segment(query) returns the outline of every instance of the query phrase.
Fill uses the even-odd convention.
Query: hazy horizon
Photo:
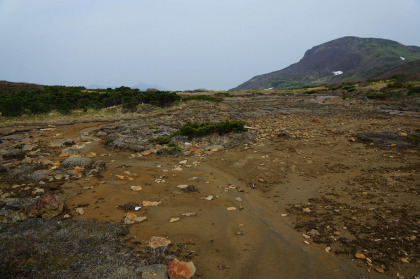
[[[270,0],[214,1],[210,2],[186,0],[172,2],[168,0],[142,1],[129,0],[117,2],[109,0],[67,1],[45,0],[34,1],[24,0],[0,0],[0,80],[51,85],[86,86],[94,85],[107,86],[132,86],[143,83],[158,86],[170,90],[184,90],[202,88],[213,90],[226,90],[234,87],[257,75],[279,70],[299,61],[307,50],[314,46],[345,36],[351,36],[389,39],[403,44],[420,46],[420,0],[404,0],[400,1],[380,0],[343,2],[326,0],[316,2],[307,0],[296,1]]]

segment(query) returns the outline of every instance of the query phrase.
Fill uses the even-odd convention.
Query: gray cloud
[[[357,0],[353,1],[309,0],[290,1],[276,0],[215,0],[211,1],[191,0],[126,0],[122,1],[100,0],[69,0],[65,1],[49,0],[0,0],[0,80],[33,82],[45,84],[84,85],[94,84],[131,86],[142,82],[158,84],[169,89],[178,90],[199,88],[218,89],[230,89],[255,75],[281,69],[302,58],[304,51],[315,45],[343,36],[375,37],[395,40],[407,45],[420,45],[420,0]]]

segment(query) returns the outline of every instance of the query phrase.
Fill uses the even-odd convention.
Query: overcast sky
[[[233,88],[256,75],[279,70],[300,60],[306,50],[316,45],[344,36],[374,37],[394,40],[406,45],[420,45],[420,0],[295,0],[112,0],[0,0],[0,80],[31,82],[40,84],[77,85],[132,86],[139,83],[157,84],[169,90],[181,90],[201,88],[220,90]]]

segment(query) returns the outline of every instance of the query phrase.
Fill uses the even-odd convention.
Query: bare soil
[[[74,179],[49,181],[41,188],[59,195],[68,207],[67,212],[73,220],[85,219],[122,224],[127,211],[147,218],[144,222],[127,225],[133,255],[140,266],[158,263],[167,264],[173,256],[195,263],[198,278],[394,278],[398,275],[411,279],[420,274],[420,150],[414,136],[419,134],[420,120],[418,112],[402,115],[390,114],[381,110],[372,102],[267,95],[261,96],[230,98],[219,104],[193,102],[179,109],[144,112],[135,118],[109,122],[80,123],[50,126],[52,133],[42,134],[39,130],[52,124],[2,127],[1,150],[7,150],[21,141],[38,142],[40,149],[49,160],[62,162],[61,152],[65,147],[50,147],[49,143],[59,138],[72,138],[79,144],[84,132],[90,143],[79,151],[82,157],[93,151],[98,156],[91,159],[105,161],[107,168],[97,176],[85,176]],[[146,153],[114,148],[106,143],[107,136],[96,136],[97,132],[115,130],[115,137],[138,138],[145,136],[139,130],[173,128],[187,122],[241,120],[246,122],[253,137],[216,136],[193,140],[191,148],[186,139],[178,139],[183,152],[177,156],[156,154],[160,147],[155,144],[145,145]],[[31,184],[31,191],[18,191],[5,172],[0,172],[0,189],[3,193],[13,193],[11,197],[33,197],[32,189],[41,185]],[[173,242],[167,250],[154,252],[146,245],[151,236],[165,236]],[[0,161],[7,168],[19,166],[20,157]],[[160,201],[157,207],[143,207],[142,201]],[[374,135],[393,135],[389,140],[376,141]],[[191,191],[181,191],[177,185],[194,185]],[[223,145],[223,149],[211,151],[204,148],[213,145]],[[130,189],[134,185],[143,187],[137,192]],[[83,216],[77,213],[75,208],[84,208]],[[183,213],[196,213],[188,218]],[[140,210],[134,210],[135,205],[142,206]],[[170,222],[171,218],[181,218],[175,222]],[[213,200],[203,199],[211,195]],[[237,210],[226,210],[232,206]],[[125,177],[123,181],[117,175]]]

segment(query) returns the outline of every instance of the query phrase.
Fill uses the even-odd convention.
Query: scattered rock
[[[376,269],[375,270],[380,273],[384,273],[384,269],[380,267],[376,267]]]
[[[202,199],[208,200],[209,201],[214,199],[215,198],[211,195],[208,196]]]
[[[76,166],[87,169],[90,168],[91,168],[95,165],[95,161],[91,160],[93,159],[85,158],[69,158],[65,160],[64,160],[62,164],[63,167],[70,168],[75,168]]]
[[[177,186],[181,191],[186,192],[194,192],[198,191],[197,187],[194,185],[179,185]]]
[[[227,210],[229,211],[233,211],[237,209],[236,207],[228,207]]]
[[[143,203],[142,203],[144,207],[155,207],[159,205],[160,204],[162,203],[160,202],[158,202],[154,201],[156,202],[148,201],[143,201]]]
[[[308,208],[304,208],[301,210],[305,213],[309,213],[312,211]]]
[[[20,160],[24,159],[25,155],[25,152],[20,149],[8,149],[10,150],[3,151],[2,156],[4,160],[8,160],[15,159]]]
[[[43,189],[38,188],[36,189],[31,193],[34,195],[42,194],[46,191]],[[40,182],[42,182],[41,180]]]
[[[136,192],[143,190],[142,189],[142,187],[140,186],[131,186],[130,189]]]
[[[141,222],[147,219],[147,217],[142,217],[130,212],[127,212],[124,219],[124,224],[133,224],[137,222]]]
[[[355,256],[356,258],[361,259],[366,259],[366,256],[365,255],[360,253],[356,253]]]
[[[136,272],[141,272],[141,278],[146,279],[168,279],[167,270],[167,266],[162,264],[156,264],[154,265],[139,267],[136,269]]]
[[[174,217],[170,219],[170,223],[172,223],[180,220],[180,218]]]
[[[315,237],[313,236],[319,236],[320,234],[318,230],[313,229],[309,231],[308,230],[307,235]]]
[[[73,139],[70,139],[64,138],[62,139],[58,139],[54,141],[49,143],[50,148],[51,147],[55,147],[70,146],[75,144]]]
[[[197,214],[194,212],[190,212],[192,213],[183,213],[182,216],[189,217],[194,216]]]
[[[97,157],[97,154],[94,152],[90,152],[85,156],[88,158],[92,158]]]
[[[185,262],[179,261],[177,258],[175,259],[169,263],[167,271],[171,279],[188,279],[193,277],[196,271],[196,267],[194,266],[193,262]]]
[[[153,249],[157,248],[158,247],[167,246],[172,243],[171,242],[171,241],[164,237],[152,236],[150,240],[149,241],[149,246]]]
[[[54,217],[62,213],[63,212],[64,204],[58,196],[51,194],[46,194],[38,198],[37,198],[32,206],[29,211],[28,216],[31,217],[36,217],[49,218]]]
[[[84,213],[84,209],[82,208],[76,208],[75,212],[76,210],[76,214],[77,212],[79,215],[83,215]]]

